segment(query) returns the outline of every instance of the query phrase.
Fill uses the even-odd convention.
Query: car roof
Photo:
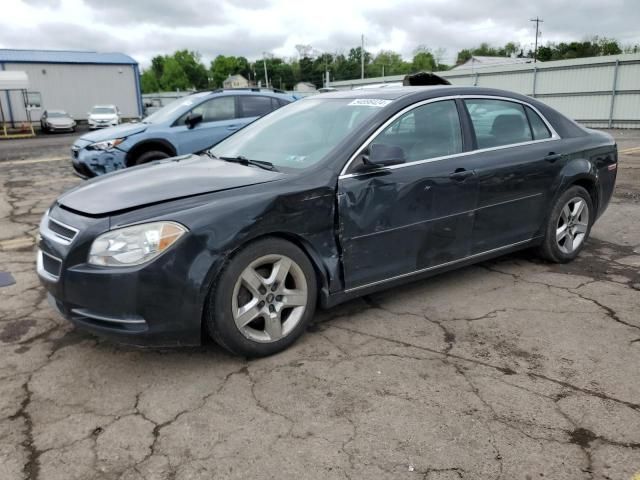
[[[214,96],[237,95],[262,96],[266,96],[280,98],[295,99],[294,96],[283,91],[277,91],[255,87],[255,88],[247,87],[249,88],[223,89],[217,89],[209,91],[205,91],[195,92],[190,95],[197,95],[199,94],[205,96],[209,95]]]
[[[116,106],[112,104],[107,104],[109,105],[104,104],[102,105],[95,105],[91,108],[116,108]]]
[[[403,99],[417,101],[438,97],[464,95],[498,96],[527,102],[537,106],[539,102],[532,98],[513,92],[504,90],[472,86],[438,85],[432,86],[397,86],[385,88],[356,89],[352,90],[342,90],[334,92],[329,92],[318,95],[307,97],[304,100],[316,98],[325,99],[373,99],[390,100],[393,102]]]
[[[363,98],[394,100],[414,93],[434,92],[441,91],[451,87],[438,85],[439,86],[396,86],[385,88],[373,88],[363,89],[341,90],[323,93],[321,98],[327,99],[332,98],[354,99]],[[308,98],[315,98],[313,97],[305,97]]]

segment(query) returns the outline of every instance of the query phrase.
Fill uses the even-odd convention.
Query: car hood
[[[143,132],[147,129],[148,125],[139,123],[130,123],[113,127],[109,127],[104,129],[88,133],[79,138],[91,143],[108,140],[116,138],[122,138]]]
[[[48,118],[47,117],[46,122],[52,125],[60,126],[71,125],[74,121],[74,120],[68,117],[63,117],[61,118]]]
[[[188,155],[156,162],[112,173],[89,181],[64,194],[58,198],[58,203],[66,208],[89,215],[99,216],[192,196],[239,188],[278,180],[287,177],[281,173],[214,159],[205,156]]]

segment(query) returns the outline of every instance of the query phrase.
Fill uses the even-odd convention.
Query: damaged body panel
[[[74,324],[127,343],[159,345],[198,344],[207,330],[219,341],[215,314],[225,316],[238,308],[242,315],[266,304],[264,323],[235,322],[240,330],[248,325],[271,333],[278,309],[291,309],[278,331],[285,337],[287,319],[318,302],[324,308],[366,293],[526,247],[544,245],[552,231],[575,228],[576,256],[592,222],[606,209],[615,181],[617,159],[616,146],[608,135],[586,130],[534,99],[496,90],[447,86],[328,93],[296,102],[263,118],[217,145],[204,155],[191,155],[163,160],[92,180],[61,196],[42,219],[38,272],[57,309]],[[129,260],[157,246],[157,232],[145,233],[141,247],[135,228],[161,224],[181,231],[179,239],[148,261]],[[281,291],[273,282],[273,295],[252,281],[275,279],[282,262],[295,264]],[[567,191],[576,192],[567,205],[576,212],[564,225],[552,218]],[[291,245],[280,251],[258,253],[246,265],[237,265],[257,245]],[[246,274],[274,257],[275,267],[252,279]],[[226,288],[234,298],[224,310],[217,304]],[[289,292],[297,292],[290,306],[276,303]],[[240,273],[235,287],[227,280],[236,267]],[[245,286],[249,295],[246,307],[240,307]],[[256,354],[255,349],[234,347],[233,351]],[[105,234],[127,233],[106,242]],[[242,343],[254,338],[248,334],[239,337]],[[108,260],[94,260],[97,251]],[[255,345],[269,342],[258,336]],[[295,260],[299,250],[306,260]],[[587,217],[577,211],[588,207]],[[299,290],[313,284],[314,291]]]

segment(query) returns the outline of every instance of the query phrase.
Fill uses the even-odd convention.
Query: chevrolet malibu
[[[584,247],[593,224],[608,205],[616,179],[617,149],[610,135],[583,128],[536,99],[498,90],[469,87],[439,86],[333,92],[295,102],[260,119],[226,139],[203,155],[187,155],[154,162],[92,180],[60,196],[41,220],[37,270],[55,308],[77,326],[124,342],[152,345],[198,344],[208,336],[233,353],[249,356],[269,355],[287,348],[305,331],[318,305],[327,308],[351,298],[528,247],[535,247],[547,261],[562,263],[573,260]]]

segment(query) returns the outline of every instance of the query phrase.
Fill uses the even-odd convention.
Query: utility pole
[[[534,19],[529,20],[536,23],[536,34],[535,38],[534,55],[534,63],[538,62],[537,61],[537,52],[538,38],[540,34],[539,31],[539,24],[543,22],[542,18],[541,20],[538,16]]]
[[[364,79],[364,35],[361,35],[361,79]]]
[[[267,71],[266,60],[266,52],[263,52],[263,62],[265,78],[265,85],[268,89],[269,84]]]

